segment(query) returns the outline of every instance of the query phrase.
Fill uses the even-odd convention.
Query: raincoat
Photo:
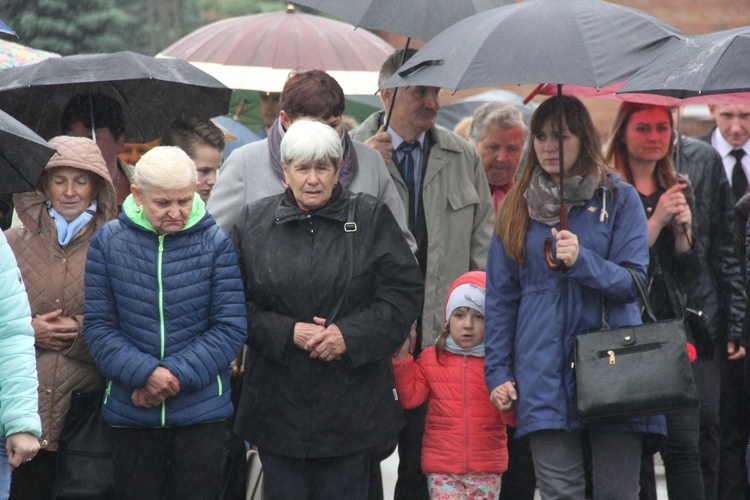
[[[636,270],[645,281],[648,262],[647,224],[643,208],[634,188],[613,174],[586,204],[569,210],[569,230],[578,236],[580,248],[579,256],[571,268],[556,272],[549,268],[543,256],[543,240],[551,235],[550,227],[531,219],[526,237],[527,261],[525,267],[510,259],[498,237],[493,237],[488,257],[485,337],[485,378],[490,391],[507,381],[515,381],[518,395],[515,405],[517,412],[517,432],[519,436],[543,429],[578,429],[583,427],[577,411],[574,365],[574,335],[601,328],[602,298],[609,301],[609,323],[612,327],[641,324],[637,290],[626,267]],[[595,429],[665,434],[666,427],[663,415],[596,424]],[[606,193],[606,217],[603,217],[603,197]],[[614,183],[614,189],[604,186]]]
[[[351,193],[337,187],[327,205],[310,215],[296,207],[290,191],[260,200],[246,207],[241,224],[232,229],[246,285],[249,330],[245,377],[234,431],[261,450],[289,457],[336,457],[368,449],[396,436],[403,424],[403,412],[396,396],[390,356],[403,341],[417,316],[422,294],[422,278],[416,261],[390,209],[374,197],[362,193],[357,204],[355,233],[344,233]],[[348,351],[340,359],[328,362],[312,358],[292,341],[295,322],[312,323],[315,316],[328,319],[341,296],[345,281],[347,257],[345,234],[354,234],[354,276],[334,323],[342,333]]]

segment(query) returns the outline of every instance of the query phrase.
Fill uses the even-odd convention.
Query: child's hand
[[[393,355],[394,358],[402,359],[406,358],[410,355],[409,350],[409,343],[408,339],[404,341],[404,342],[399,348]]]
[[[492,389],[490,396],[490,400],[499,410],[504,411],[510,410],[514,402],[517,398],[517,393],[515,389],[515,382],[508,381]]]

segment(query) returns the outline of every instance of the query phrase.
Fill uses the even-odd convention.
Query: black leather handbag
[[[585,423],[622,419],[632,417],[669,413],[693,409],[698,406],[697,392],[687,351],[685,327],[683,318],[661,321],[656,321],[643,282],[637,273],[628,268],[633,277],[650,322],[642,325],[609,328],[607,321],[607,307],[603,300],[602,311],[602,329],[577,335],[575,339],[575,358],[574,365],[577,387],[577,406],[581,420]]]
[[[114,473],[110,440],[110,427],[101,417],[103,390],[87,393],[73,392],[71,406],[65,418],[61,433],[57,458],[55,481],[53,486],[54,498],[67,498],[109,499],[114,497]]]

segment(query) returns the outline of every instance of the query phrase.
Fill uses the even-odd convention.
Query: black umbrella
[[[358,27],[384,31],[407,36],[405,51],[409,47],[411,38],[427,41],[448,27],[460,20],[495,7],[513,4],[516,0],[294,0],[297,4],[313,8],[337,17]],[[393,94],[391,105],[387,113],[385,126],[388,127],[398,90],[396,89]],[[402,58],[401,65],[406,61]]]
[[[696,103],[703,96],[702,102],[728,102],[729,96],[723,95],[750,91],[750,27],[743,27],[689,38],[669,46],[660,55],[644,66],[618,90],[616,94],[641,93],[654,94],[665,97],[663,104],[674,105],[676,100],[688,99]],[[736,103],[737,97],[745,102],[750,102],[750,95],[733,97]]]
[[[460,21],[433,38],[385,84],[383,88],[416,85],[436,86],[455,90],[500,85],[538,83],[555,83],[560,94],[564,84],[600,87],[625,80],[658,54],[667,43],[684,36],[679,30],[656,18],[637,10],[598,0],[529,0],[524,2],[487,11]],[[563,201],[560,216],[562,230],[567,228],[567,212]],[[546,251],[551,267],[556,268],[550,253]],[[561,110],[558,114],[558,128],[562,126]],[[559,191],[564,201],[563,181]],[[559,148],[561,158],[563,149],[561,136]]]
[[[5,112],[0,111],[0,194],[5,194],[35,190],[40,175],[55,150],[54,148],[28,128]]]
[[[115,99],[121,104],[126,119],[126,142],[148,142],[159,137],[174,119],[194,116],[207,119],[227,113],[232,91],[210,75],[181,60],[155,58],[129,52],[120,52],[111,54],[80,55],[49,59],[32,65],[0,71],[0,107],[46,139],[60,134],[60,118],[65,105],[74,96],[83,93],[102,93]]]
[[[329,14],[359,27],[399,34],[411,38],[427,41],[445,29],[458,21],[484,11],[500,6],[514,4],[516,0],[294,0],[293,3],[313,8]]]

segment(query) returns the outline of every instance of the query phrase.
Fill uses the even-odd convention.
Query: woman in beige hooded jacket
[[[36,191],[14,195],[14,204],[22,225],[13,227],[5,233],[18,261],[31,305],[39,382],[39,412],[42,423],[41,451],[33,461],[24,464],[13,472],[11,498],[51,498],[54,485],[56,455],[62,425],[70,407],[72,391],[87,392],[103,388],[103,379],[94,363],[83,337],[84,276],[86,257],[91,237],[103,223],[116,217],[115,193],[104,160],[96,143],[88,138],[61,136],[49,141],[57,151],[49,161],[41,177]]]

